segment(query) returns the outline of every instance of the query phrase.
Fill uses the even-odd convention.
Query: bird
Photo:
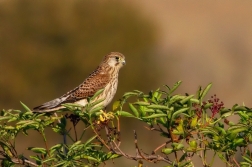
[[[95,97],[94,102],[100,100],[100,105],[105,108],[112,100],[117,90],[119,70],[126,64],[125,57],[122,53],[116,52],[112,52],[104,56],[103,60],[95,70],[91,73],[89,75],[80,85],[61,96],[60,97],[45,103],[33,108],[34,113],[54,112],[66,108],[61,104],[69,103],[73,103],[78,104],[84,106],[88,103],[88,98],[92,97],[97,91],[103,89],[102,93]]]

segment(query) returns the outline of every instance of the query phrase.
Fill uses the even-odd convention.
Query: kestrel
[[[105,56],[103,60],[100,64],[84,81],[84,82],[74,89],[68,92],[60,97],[45,103],[41,105],[34,108],[32,112],[52,112],[61,109],[66,108],[60,104],[69,103],[75,103],[84,106],[88,103],[87,100],[88,97],[92,97],[99,89],[104,89],[102,93],[97,96],[94,100],[95,101],[103,99],[101,103],[104,108],[110,103],[114,96],[116,92],[118,83],[118,78],[119,70],[126,64],[124,55],[118,52],[112,52]]]

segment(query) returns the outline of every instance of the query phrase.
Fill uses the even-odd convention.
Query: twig
[[[129,156],[127,154],[123,153],[119,147],[119,144],[118,146],[114,140],[112,141],[111,142],[109,131],[108,133],[108,129],[106,125],[105,128],[106,134],[108,138],[108,142],[109,142],[111,147],[110,150],[112,150],[114,153],[119,154],[115,151],[114,147],[119,151],[121,155],[125,156],[125,157]],[[114,146],[113,145],[114,143]]]
[[[159,128],[161,132],[166,133],[168,132],[165,132],[162,128],[158,122],[157,125]]]
[[[136,140],[134,140],[136,151],[136,156],[140,155],[139,154],[139,151],[137,143],[137,135],[135,130],[133,130],[134,134],[134,139]]]
[[[122,151],[121,150],[113,140],[113,142],[116,148],[119,152],[120,154],[118,155],[122,155],[128,158],[130,156],[126,154]],[[114,152],[117,154],[118,154],[118,152]]]
[[[240,166],[237,161],[236,161],[234,157],[233,158],[232,157],[233,161],[237,166],[237,167],[241,167]]]
[[[111,148],[104,144],[104,142],[99,135],[98,139],[101,141],[99,142],[101,142],[106,146],[108,150],[112,151],[116,154],[123,156],[128,159],[135,160],[141,160],[143,159],[150,162],[155,161],[163,161],[167,163],[172,164],[172,162],[167,158],[157,155],[148,155],[146,156],[142,155],[138,147],[137,142],[137,135],[135,131],[134,132],[135,143],[136,145],[137,151],[137,155],[135,155],[135,156],[124,153],[119,147],[119,146],[114,140],[110,140],[109,138],[109,141]],[[105,126],[105,129],[107,137],[109,137],[109,134],[108,127]],[[97,132],[95,130],[96,135],[98,136]]]
[[[115,150],[113,148],[113,146],[111,142],[111,137],[108,130],[107,126],[105,126],[106,136],[107,134],[108,141],[111,147],[111,149]]]
[[[171,142],[171,140],[168,141],[159,146],[154,150],[153,151],[154,155],[157,151],[158,150]]]
[[[139,160],[144,159],[148,161],[154,161],[152,160],[158,161],[162,161],[167,163],[172,164],[172,163],[173,162],[168,159],[158,155],[149,155],[144,157],[144,158],[140,156],[134,156],[126,154],[126,156],[123,156],[129,159],[135,160]],[[123,155],[117,152],[116,153],[116,154],[121,155]]]
[[[98,133],[93,126],[92,122],[91,125],[90,123],[91,127],[96,135],[99,141],[109,150],[111,150],[111,149],[99,135]]]
[[[171,142],[174,142],[174,136],[173,136],[171,128],[168,129],[171,139]],[[177,164],[179,162],[178,158],[177,151],[174,151],[175,157]]]
[[[63,139],[64,146],[65,145],[67,145],[67,141],[66,134],[65,132],[62,133]],[[65,154],[67,154],[67,150],[65,147],[64,150]],[[58,116],[56,112],[55,111],[54,114],[57,118]],[[61,123],[60,119],[57,119],[59,124],[61,124]]]
[[[64,145],[67,145],[67,140],[65,130],[64,131],[62,135],[63,135],[63,141]],[[68,150],[65,146],[64,149],[65,155],[67,155]]]
[[[75,137],[75,143],[78,139],[77,134],[76,127],[73,122],[74,131]]]
[[[153,162],[145,158],[145,156],[141,154],[141,150],[140,152],[137,142],[137,135],[135,130],[133,130],[134,132],[135,142],[134,140],[136,149],[136,154],[138,157],[138,153],[143,159],[145,159],[146,161]]]
[[[118,134],[117,132],[118,136],[117,134],[118,139],[117,137],[118,142],[118,146],[120,146],[121,142],[120,137],[120,120],[118,118],[117,124],[117,128]]]
[[[26,159],[14,158],[12,158],[11,161],[16,164],[25,164],[25,163],[33,166],[37,166],[36,167],[40,165],[35,164],[35,163],[30,161]],[[0,158],[0,160],[4,160],[7,158]]]
[[[14,144],[13,144],[9,141],[6,142],[9,143],[11,150],[9,151],[11,151],[13,155],[17,155],[17,152],[15,148],[15,144]],[[15,139],[14,142],[15,143]]]
[[[142,156],[138,155],[135,156],[124,153],[117,145],[113,140],[113,143],[118,151],[113,150],[115,154],[117,154],[123,156],[128,159],[134,160],[138,161],[136,160],[141,160],[143,159],[149,161],[153,161],[153,160],[157,161],[161,161],[171,164],[173,163],[168,159],[158,155],[150,155],[144,156],[144,159]]]
[[[42,130],[40,131],[39,129],[39,133],[42,135],[45,146],[46,149],[49,156],[51,156],[50,153],[46,139],[44,132]]]

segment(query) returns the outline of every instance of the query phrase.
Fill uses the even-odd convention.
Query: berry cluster
[[[201,118],[202,113],[204,108],[206,108],[206,105],[210,104],[209,103],[213,105],[209,108],[212,114],[211,118],[212,118],[223,108],[224,104],[221,100],[221,103],[219,97],[218,99],[215,93],[215,95],[210,97],[212,98],[210,99],[206,102],[207,101],[202,102],[202,105],[201,105],[194,103],[193,106],[195,109],[196,113],[199,118]]]
[[[210,100],[208,100],[208,102],[213,104],[210,108],[210,109],[212,113],[212,117],[213,117],[223,108],[224,104],[222,101],[220,102],[219,103],[220,99],[216,97],[216,93],[213,97],[212,95]]]

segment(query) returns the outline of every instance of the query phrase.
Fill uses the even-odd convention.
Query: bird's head
[[[125,65],[126,63],[124,55],[118,52],[111,52],[111,53],[106,56],[105,55],[104,61],[106,64],[113,68],[115,68],[119,69]]]

